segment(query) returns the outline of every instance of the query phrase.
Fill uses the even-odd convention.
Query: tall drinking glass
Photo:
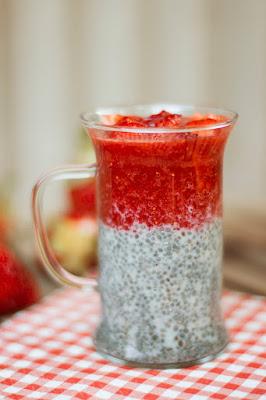
[[[33,196],[33,206],[36,234],[44,263],[54,276],[62,282],[79,287],[97,285],[100,293],[102,309],[101,321],[95,335],[95,344],[98,351],[121,361],[137,365],[154,367],[185,366],[210,360],[225,347],[228,339],[221,312],[220,303],[222,279],[222,174],[224,149],[230,132],[237,118],[235,113],[223,110],[186,106],[156,104],[154,105],[101,109],[92,114],[82,114],[82,122],[94,145],[97,161],[95,166],[67,166],[54,171],[42,178],[35,186]],[[90,178],[96,174],[99,232],[99,275],[97,283],[92,279],[73,276],[59,264],[51,250],[40,212],[40,204],[45,184],[54,180]],[[163,110],[188,116],[201,114],[224,116],[220,121],[182,128],[151,127],[147,128],[117,127],[110,125],[112,115],[117,114],[146,116]]]

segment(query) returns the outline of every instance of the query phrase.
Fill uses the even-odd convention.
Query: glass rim
[[[222,108],[204,106],[177,104],[179,103],[148,103],[146,104],[141,104],[126,106],[100,107],[95,109],[93,112],[84,112],[80,114],[81,121],[84,128],[87,128],[114,132],[118,131],[132,133],[180,133],[211,130],[233,125],[236,121],[238,117],[238,113],[228,109]],[[196,113],[209,114],[223,115],[229,118],[224,121],[206,125],[191,127],[172,128],[166,127],[146,127],[148,128],[121,126],[118,127],[102,123],[99,119],[99,116],[116,114],[125,115],[140,115],[144,112],[148,114],[153,114],[163,110],[184,115],[192,115]]]

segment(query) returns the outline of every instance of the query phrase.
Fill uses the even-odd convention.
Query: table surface
[[[104,359],[95,351],[91,337],[99,318],[99,301],[97,293],[87,293],[72,289],[60,289],[45,297],[40,303],[9,318],[0,325],[0,399],[40,399],[45,400],[54,399],[59,400],[82,399],[142,399],[149,400],[188,399],[192,400],[217,399],[266,399],[266,298],[229,291],[224,292],[223,301],[224,312],[231,339],[230,344],[225,352],[215,360],[201,365],[183,369],[151,370],[117,366]]]

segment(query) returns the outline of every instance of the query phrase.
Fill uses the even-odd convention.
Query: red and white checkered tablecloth
[[[61,289],[28,310],[18,313],[0,325],[0,399],[54,399],[58,400],[87,399],[142,399],[149,400],[188,399],[193,400],[216,399],[266,399],[266,299],[233,292],[225,292],[223,299],[223,304],[228,327],[231,334],[231,343],[226,352],[214,361],[198,366],[183,369],[151,370],[117,366],[106,360],[96,353],[92,341],[92,333],[98,320],[99,308],[98,294],[94,293],[86,293],[72,289]]]

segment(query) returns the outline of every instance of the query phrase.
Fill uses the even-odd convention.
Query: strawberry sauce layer
[[[110,116],[109,121],[118,130],[91,129],[90,133],[94,142],[99,167],[98,177],[99,210],[101,220],[110,226],[126,229],[131,228],[135,223],[142,224],[152,227],[167,224],[175,225],[177,229],[183,227],[198,227],[222,213],[221,199],[222,185],[222,164],[223,152],[227,137],[231,128],[227,127],[219,128],[212,125],[226,121],[225,117],[216,115],[196,115],[188,117],[163,111],[145,118],[136,116]],[[172,132],[156,133],[156,129],[152,132],[145,133],[123,132],[123,128],[136,128],[190,128],[187,132]],[[204,126],[210,129],[204,130],[196,130]]]

